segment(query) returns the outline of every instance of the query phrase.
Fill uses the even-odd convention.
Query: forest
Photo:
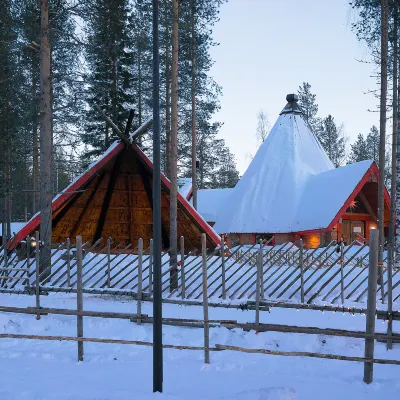
[[[117,137],[95,108],[96,103],[123,130],[130,111],[134,109],[133,131],[152,115],[152,0],[49,0],[48,36],[50,57],[51,131],[51,185],[52,195],[59,193],[94,160],[108,148]],[[37,0],[7,0],[1,2],[0,25],[0,134],[0,184],[3,218],[15,221],[28,219],[39,210],[40,165],[49,158],[40,154],[41,118],[40,102],[41,92],[40,59],[41,43],[41,2]],[[197,178],[198,188],[233,187],[239,178],[234,157],[218,132],[222,122],[215,120],[215,114],[219,108],[222,89],[209,73],[213,62],[209,50],[216,45],[212,33],[222,1],[197,0],[181,2],[179,6],[179,96],[177,100],[178,122],[178,176],[190,178],[192,162],[192,128],[196,131]],[[160,109],[162,144],[161,148],[162,170],[168,177],[170,173],[169,151],[171,140],[171,123],[172,15],[171,0],[160,1]],[[148,155],[152,153],[151,130],[141,138],[140,145]],[[192,103],[196,106],[193,119]]]

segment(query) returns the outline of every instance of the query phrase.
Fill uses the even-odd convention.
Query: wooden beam
[[[134,222],[133,217],[133,207],[132,203],[131,186],[131,181],[129,176],[127,176],[128,188],[128,201],[129,207],[128,205],[129,211],[129,228],[130,240],[133,247],[133,226]]]
[[[100,177],[99,177],[98,181],[93,190],[82,209],[76,222],[72,228],[71,232],[69,236],[70,237],[74,237],[76,234],[79,225],[82,221],[82,220],[94,197],[101,183],[104,178],[105,174],[104,174]]]
[[[135,113],[133,109],[131,109],[129,115],[125,129],[125,137],[129,138],[129,132],[131,128],[133,119]]]
[[[377,217],[372,208],[365,195],[361,190],[359,193],[359,195],[363,203],[367,210],[375,220],[376,222],[377,218]]]
[[[146,121],[136,130],[130,135],[130,139],[131,141],[132,142],[136,140],[141,136],[149,129],[152,124],[153,120],[152,118],[151,118]]]
[[[117,178],[119,173],[121,161],[121,155],[119,154],[116,158],[107,189],[104,199],[97,226],[95,234],[93,238],[94,243],[101,237],[106,217],[111,200]]]
[[[94,104],[94,106],[98,112],[102,115],[105,120],[110,126],[117,135],[118,135],[122,142],[128,145],[130,144],[130,143],[127,137],[122,133],[118,127],[105,113],[98,104]]]
[[[153,212],[153,204],[152,189],[151,189],[148,176],[146,176],[146,170],[144,166],[141,162],[142,161],[138,160],[137,165],[138,165],[138,169],[142,179],[147,197],[150,204]],[[169,238],[165,230],[164,223],[163,225],[161,221],[162,241],[163,243],[166,248],[169,248],[170,246]]]

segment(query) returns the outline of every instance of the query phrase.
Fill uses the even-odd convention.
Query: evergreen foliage
[[[330,115],[323,119],[318,137],[321,144],[330,159],[336,168],[337,167],[341,166],[345,160],[346,154],[346,139],[343,133],[342,127],[338,127],[335,122],[333,117]]]
[[[321,126],[321,119],[317,117],[318,109],[318,105],[316,102],[316,95],[311,92],[311,85],[307,82],[303,82],[301,86],[300,85],[298,89],[299,105],[303,112],[304,118],[309,124],[313,132],[317,137]]]
[[[369,159],[369,154],[370,156],[368,145],[367,147],[367,142],[362,134],[360,133],[357,137],[357,139],[354,144],[351,144],[351,150],[348,161],[349,163],[353,163]]]

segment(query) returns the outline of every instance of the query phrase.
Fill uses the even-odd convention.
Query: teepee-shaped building
[[[287,95],[287,103],[267,138],[262,145],[245,173],[223,204],[218,206],[214,228],[220,234],[229,235],[230,240],[242,243],[253,243],[259,238],[274,237],[275,243],[294,241],[302,237],[308,247],[314,247],[325,242],[342,238],[347,242],[366,239],[370,227],[376,224],[377,206],[377,187],[378,169],[374,161],[364,161],[338,168],[335,168],[310,128],[297,104],[297,95]],[[386,190],[386,201],[385,218],[389,219],[389,196]]]

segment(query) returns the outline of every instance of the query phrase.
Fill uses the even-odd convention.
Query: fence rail
[[[187,298],[203,296],[203,320],[171,318],[163,318],[163,324],[204,329],[204,346],[194,346],[163,344],[164,348],[183,350],[203,350],[205,363],[210,363],[210,352],[229,351],[285,356],[296,356],[360,362],[364,363],[364,382],[372,383],[373,364],[383,364],[400,365],[400,360],[374,358],[373,340],[400,341],[400,335],[391,332],[385,335],[375,332],[376,300],[377,250],[378,246],[377,235],[373,235],[374,250],[369,257],[368,291],[367,332],[270,324],[262,324],[259,317],[262,304],[262,293],[286,293],[290,287],[297,289],[300,272],[301,293],[305,296],[309,293],[309,302],[321,294],[334,281],[325,297],[333,293],[340,286],[341,298],[343,302],[345,286],[343,280],[356,268],[364,271],[365,246],[340,248],[337,256],[332,255],[331,247],[309,251],[289,245],[279,249],[264,248],[262,244],[232,250],[225,260],[225,254],[207,253],[206,238],[203,233],[200,265],[201,287],[197,284],[198,258],[189,254],[186,258],[182,249],[180,262],[181,270],[177,272],[182,291],[193,287]],[[100,247],[98,253],[94,253],[95,246],[99,246],[100,242],[93,244],[82,244],[82,238],[78,236],[76,258],[71,259],[70,244],[59,246],[52,255],[52,266],[56,271],[39,271],[38,254],[27,253],[26,260],[15,260],[12,255],[9,261],[0,271],[7,279],[26,280],[28,287],[35,285],[36,308],[28,308],[0,306],[0,312],[6,312],[42,315],[52,314],[77,316],[77,336],[52,336],[6,333],[0,334],[0,338],[69,341],[77,342],[78,361],[84,361],[84,342],[108,343],[152,346],[152,342],[118,339],[83,337],[83,317],[94,317],[127,319],[138,324],[154,322],[152,318],[142,314],[142,295],[145,254],[148,249],[148,260],[152,257],[152,247],[143,251],[143,241],[139,241],[137,254],[121,261],[122,254],[111,255],[109,239],[106,247]],[[366,347],[365,358],[323,353],[283,351],[240,347],[222,344],[210,345],[209,328],[219,326],[232,329],[254,330],[258,332],[270,331],[350,337],[365,339]],[[113,277],[119,276],[117,283],[123,288],[136,288],[137,312],[133,314],[83,310],[84,285],[90,286],[98,274],[103,275],[103,284],[110,288]],[[226,282],[221,282],[232,299],[239,294],[249,293],[248,285],[255,280],[255,323],[240,323],[236,321],[210,320],[208,314],[210,288],[221,287],[217,279],[226,275]],[[69,284],[66,290],[74,290],[78,296],[76,310],[45,308],[40,307],[41,288],[50,289],[52,280]],[[170,280],[176,282],[177,277],[171,276],[168,255],[163,256],[164,276]],[[84,265],[83,256],[84,248],[91,249],[86,255],[87,260]],[[190,272],[194,279],[188,284],[185,274]],[[331,259],[330,265],[321,264],[322,259]],[[359,264],[350,264],[361,254]],[[296,306],[304,308],[310,305],[303,303]],[[216,275],[215,279],[208,284],[211,275]],[[186,268],[192,263],[192,267],[183,273],[187,261]],[[47,283],[47,287],[40,284],[40,280]],[[62,260],[67,260],[66,271]],[[59,255],[67,248],[68,253]],[[313,268],[315,262],[319,263],[317,268]],[[33,255],[36,263],[30,262]],[[176,287],[171,293],[178,293]],[[65,273],[69,279],[63,280]],[[338,275],[342,281],[336,282]],[[102,256],[106,250],[106,258]],[[307,289],[307,279],[310,283]]]

